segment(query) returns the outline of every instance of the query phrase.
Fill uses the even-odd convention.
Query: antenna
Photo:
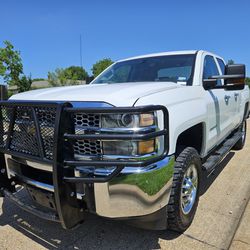
[[[82,59],[82,38],[80,34],[80,64],[81,68],[83,68]]]

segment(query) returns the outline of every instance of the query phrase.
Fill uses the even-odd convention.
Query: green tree
[[[5,48],[0,48],[0,74],[3,78],[6,83],[10,85],[18,85],[19,83],[19,78],[20,76],[23,72],[23,67],[22,62],[19,51],[14,50],[14,46],[8,41],[4,41]]]
[[[19,79],[17,86],[18,84],[19,90],[19,92],[22,92],[30,90],[32,83],[32,81],[31,76],[28,76],[28,77],[24,75]]]
[[[55,87],[58,86],[62,86],[66,85],[67,81],[67,80],[64,73],[64,69],[60,68],[58,68],[53,72],[48,72],[48,82],[49,82],[51,86]]]
[[[234,60],[230,59],[228,61],[229,66],[230,65],[231,65],[235,63]]]
[[[79,84],[88,77],[88,75],[86,71],[81,67],[77,66],[71,66],[69,67],[64,69],[62,68],[58,68],[53,72],[48,72],[48,80],[51,86],[57,86],[74,85]]]
[[[33,77],[32,82],[39,81],[45,81],[45,79],[43,78],[34,78]]]
[[[19,92],[21,92],[28,91],[30,88],[32,83],[31,76],[28,77],[23,74],[23,66],[21,57],[19,51],[15,50],[13,45],[8,41],[4,41],[4,43],[5,47],[1,48],[0,49],[0,76],[2,76],[5,82],[6,83],[11,86],[17,86]]]
[[[64,71],[65,77],[70,80],[86,80],[87,76],[88,78],[88,74],[82,67],[76,66],[71,66],[67,68]]]
[[[101,60],[100,60],[96,62],[93,66],[91,70],[92,70],[93,76],[96,77],[109,66],[114,63],[113,62],[110,58],[106,58]]]

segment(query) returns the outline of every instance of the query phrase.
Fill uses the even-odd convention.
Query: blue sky
[[[52,71],[59,67],[67,67],[73,65],[80,65],[79,46],[79,38],[81,33],[82,39],[83,66],[90,72],[91,67],[97,60],[107,57],[116,60],[142,54],[165,51],[191,49],[203,49],[217,53],[227,60],[231,58],[237,62],[246,64],[250,76],[250,1],[246,0],[221,0],[197,1],[177,0],[173,1],[163,0],[148,1],[132,0],[120,1],[111,0],[99,1],[95,0],[87,1],[79,1],[75,0],[67,1],[59,0],[27,1],[10,0],[1,2],[0,9],[0,44],[5,40],[10,40],[21,53],[26,74],[32,73],[32,77],[41,77],[46,78],[48,71]]]

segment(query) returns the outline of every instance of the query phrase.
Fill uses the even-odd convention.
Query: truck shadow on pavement
[[[26,212],[14,205],[9,200],[4,199],[2,207],[2,213],[0,216],[0,226],[8,225],[9,227],[13,228],[31,240],[48,249],[129,249],[156,249],[160,248],[159,240],[161,239],[169,241],[178,237],[181,234],[169,231],[151,231],[135,228],[127,225],[123,222],[107,220],[93,215],[89,215],[85,222],[74,230],[65,230],[61,228],[60,224],[43,220],[36,217]],[[203,180],[201,190],[201,195],[206,192],[222,170],[223,170],[234,155],[234,152],[230,152],[224,159],[212,175],[208,179],[205,174],[202,176]],[[13,234],[13,240],[16,238]]]

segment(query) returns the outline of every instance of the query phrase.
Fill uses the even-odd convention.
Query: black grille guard
[[[1,164],[0,168],[5,167],[4,158],[3,154],[5,153],[10,155],[37,162],[51,164],[53,168],[52,174],[53,178],[54,194],[57,211],[60,220],[64,228],[70,228],[77,224],[81,219],[82,215],[79,209],[76,196],[76,183],[82,182],[87,184],[108,182],[120,173],[124,167],[143,167],[166,158],[168,150],[168,112],[165,106],[155,105],[136,107],[123,107],[119,108],[115,107],[87,108],[75,108],[70,102],[52,102],[2,101],[0,106],[11,110],[9,117],[9,128],[7,134],[1,133],[0,144],[0,158]],[[162,111],[164,120],[164,129],[159,131],[144,133],[146,132],[136,132],[132,134],[107,133],[89,134],[75,134],[75,127],[72,116],[76,113],[106,114],[125,113],[130,113],[137,114],[145,112],[151,112],[154,111]],[[74,155],[73,144],[74,140],[79,139],[102,140],[102,139],[121,140],[145,140],[158,137],[159,136],[164,136],[164,149],[162,154],[146,160],[129,160],[125,159],[113,160],[106,160],[102,158],[97,160],[76,160]],[[20,152],[13,151],[10,146],[13,135],[13,130],[15,122],[15,112],[17,108],[25,106],[30,108],[33,117],[35,129],[35,135],[37,138],[37,143],[39,155],[36,156]],[[34,112],[35,107],[47,107],[56,108],[55,122],[54,127],[53,158],[49,159],[45,158],[43,141],[40,133],[39,122]],[[103,167],[112,167],[113,171],[109,175],[78,177],[75,176],[75,169],[77,166],[98,168]],[[11,180],[8,179],[6,173],[4,176],[0,174],[0,188],[13,192],[13,186],[11,186]],[[4,131],[4,120],[2,116],[2,112],[0,109],[0,131]]]
[[[73,108],[72,103],[38,102],[6,101],[0,103],[0,107],[7,107],[11,109],[10,122],[9,128],[5,145],[0,143],[0,152],[23,158],[32,160],[41,163],[51,163],[53,166],[53,171],[54,181],[58,180],[58,176],[61,176],[64,181],[73,182],[83,182],[87,183],[96,182],[106,182],[121,172],[122,169],[127,166],[134,167],[143,167],[163,159],[167,155],[168,147],[168,111],[164,106],[156,105],[137,107],[123,107],[119,108],[115,107],[95,108]],[[130,113],[137,114],[154,111],[162,111],[164,116],[164,129],[159,131],[151,132],[147,133],[143,132],[135,132],[132,134],[107,133],[91,134],[75,134],[72,114],[77,113],[105,114],[112,113]],[[36,115],[33,115],[34,122],[36,129],[36,134],[40,155],[36,156],[31,155],[14,151],[10,148],[10,144],[13,133],[13,129],[15,121],[15,108],[24,106],[29,108],[30,106],[32,111],[35,107],[56,107],[56,112],[54,130],[53,160],[50,160],[44,157],[44,150],[39,125]],[[93,140],[146,140],[158,137],[160,136],[164,136],[164,149],[162,154],[146,160],[127,160],[126,158],[117,160],[105,160],[101,158],[97,160],[77,160],[74,158],[73,145],[73,141],[77,139],[82,140],[86,139]],[[110,175],[103,177],[74,177],[74,168],[78,166],[85,167],[116,167]],[[0,127],[0,131],[3,130],[3,119],[1,117]],[[1,137],[0,141],[4,139]]]

